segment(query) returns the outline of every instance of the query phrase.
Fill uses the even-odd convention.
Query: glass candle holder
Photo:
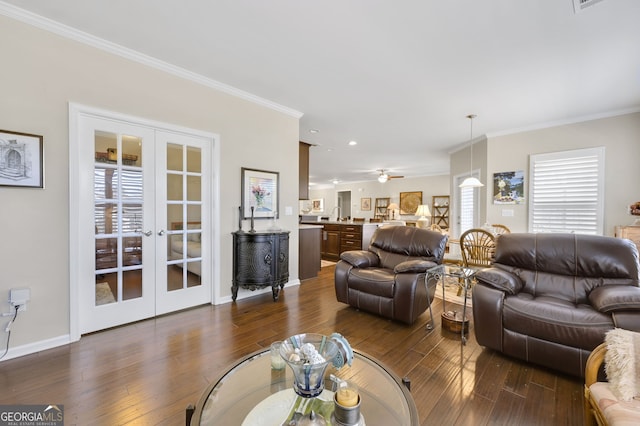
[[[338,345],[328,337],[320,334],[307,333],[293,336],[284,341],[280,347],[280,354],[288,366],[292,369],[294,376],[294,384],[293,389],[297,395],[307,398],[312,398],[318,396],[324,389],[324,377],[326,370],[338,353]],[[318,356],[309,358],[306,354],[307,350],[312,347]]]
[[[275,341],[270,346],[271,368],[275,370],[281,370],[285,368],[286,364],[284,360],[280,354],[280,348],[283,342],[279,341]]]

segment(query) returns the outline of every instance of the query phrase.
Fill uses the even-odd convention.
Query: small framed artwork
[[[251,209],[253,206],[253,217],[257,219],[266,218],[278,218],[279,194],[279,173],[270,171],[242,168],[241,171],[241,183],[242,203],[241,207],[244,219],[248,219],[252,217],[252,213]]]
[[[0,186],[44,188],[43,162],[43,136],[2,130],[0,130]]]
[[[522,204],[525,202],[524,191],[524,171],[513,171],[509,172],[494,173],[493,186],[493,204]]]
[[[370,211],[371,209],[371,198],[361,198],[361,211]]]
[[[325,199],[322,198],[318,199],[313,199],[311,200],[311,204],[312,212],[323,212],[324,210],[324,200]]]
[[[422,193],[423,192],[419,191],[414,192],[400,192],[400,215],[414,215],[417,210],[418,206],[422,204]]]

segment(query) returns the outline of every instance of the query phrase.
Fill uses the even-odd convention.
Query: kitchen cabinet
[[[322,226],[316,225],[300,225],[299,230],[299,279],[304,280],[310,278],[316,277],[321,268],[321,246]]]

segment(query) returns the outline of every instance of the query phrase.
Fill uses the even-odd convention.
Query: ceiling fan
[[[404,176],[394,175],[390,175],[387,173],[386,173],[384,169],[380,169],[378,170],[380,173],[378,177],[378,181],[381,183],[383,183],[390,179],[399,178],[404,178]]]

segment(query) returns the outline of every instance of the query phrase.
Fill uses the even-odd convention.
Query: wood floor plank
[[[241,357],[291,335],[304,332],[332,333],[339,332],[347,338],[353,347],[377,358],[400,377],[408,377],[422,424],[486,425],[501,424],[582,424],[582,381],[506,357],[477,345],[471,323],[466,346],[461,344],[460,335],[441,329],[442,302],[434,299],[435,330],[426,330],[430,315],[424,312],[412,326],[395,322],[350,307],[336,301],[333,279],[333,267],[324,267],[317,278],[303,281],[300,286],[285,287],[276,303],[268,292],[220,306],[203,306],[83,336],[79,342],[0,363],[0,404],[64,403],[66,425],[183,425],[186,406],[197,402],[205,388]]]

